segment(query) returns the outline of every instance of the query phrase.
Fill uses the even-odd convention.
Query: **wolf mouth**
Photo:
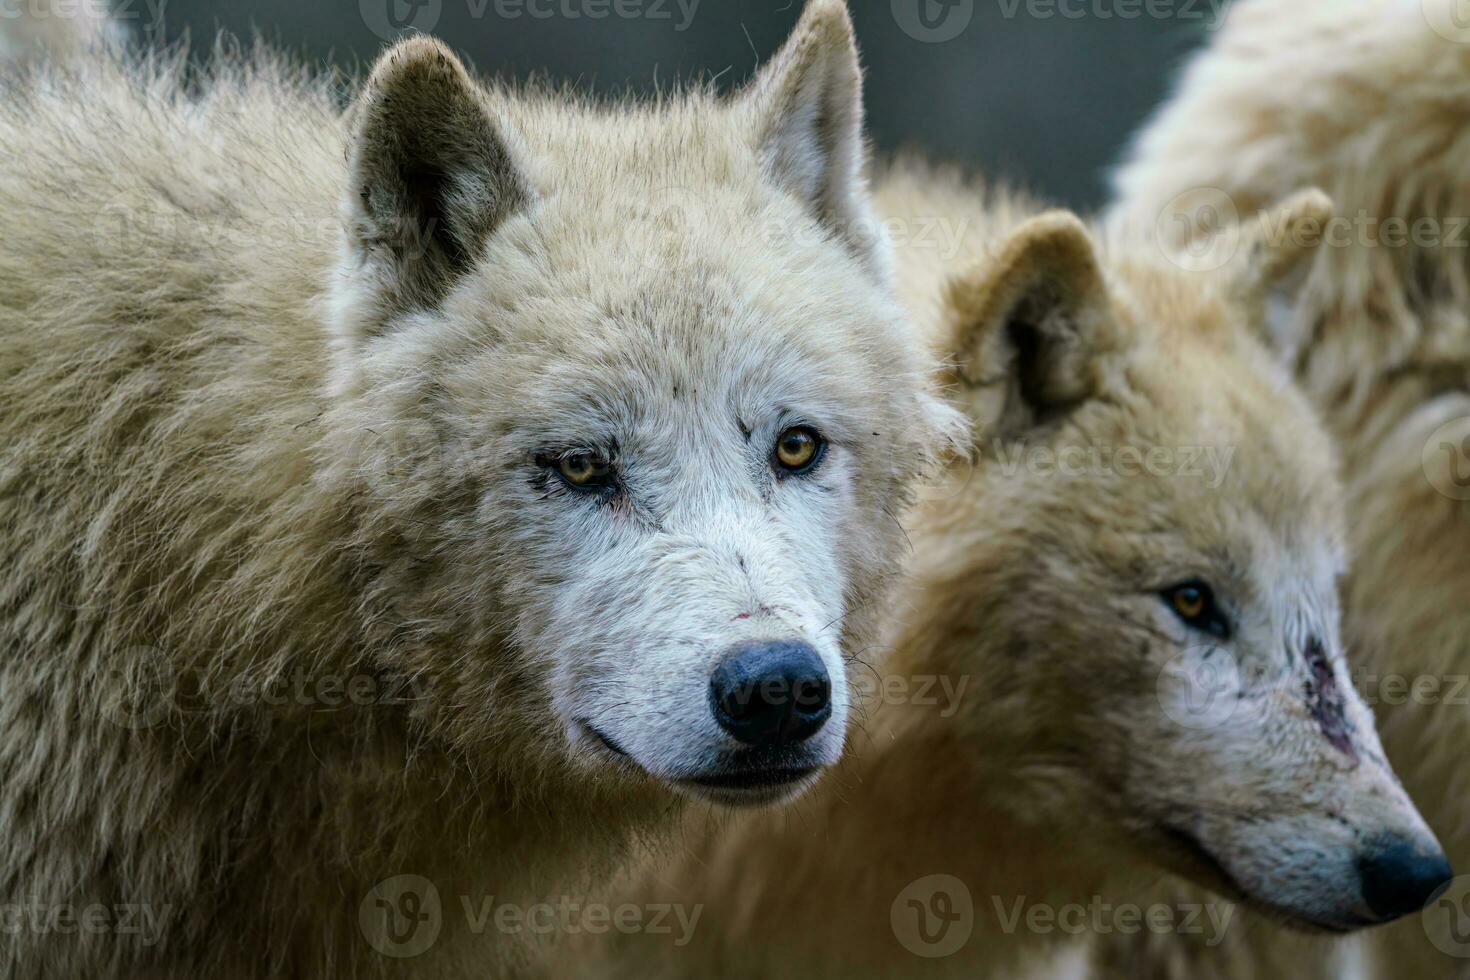
[[[805,780],[818,771],[816,767],[799,768],[759,769],[720,772],[681,779],[677,782],[708,789],[727,790],[755,790],[786,786]]]
[[[594,736],[597,741],[614,754],[631,760],[632,755],[611,737],[590,723],[584,720],[582,724],[588,732]]]
[[[735,807],[749,807],[780,803],[799,794],[823,767],[817,766],[802,767],[748,768],[721,770],[699,775],[683,777],[673,780],[674,785],[689,794],[710,802]]]
[[[1372,920],[1362,916],[1345,917],[1335,921],[1312,918],[1301,912],[1258,898],[1243,888],[1217,857],[1193,833],[1173,826],[1163,825],[1158,829],[1177,855],[1183,858],[1183,863],[1192,869],[1192,876],[1198,878],[1203,871],[1209,887],[1287,928],[1306,933],[1346,934],[1377,924]]]

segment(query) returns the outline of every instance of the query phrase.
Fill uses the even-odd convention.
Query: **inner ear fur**
[[[345,206],[349,220],[348,249],[373,297],[360,328],[371,335],[394,316],[436,307],[458,279],[474,265],[489,237],[508,217],[526,206],[532,194],[490,112],[480,89],[456,57],[438,40],[419,36],[396,45],[380,58],[350,114],[349,175]]]
[[[951,282],[947,303],[958,384],[978,395],[992,395],[989,423],[1009,432],[1043,424],[1063,416],[1098,392],[1098,355],[1113,346],[1116,327],[1111,299],[1090,232],[1074,214],[1057,210],[1030,220],[1013,232],[994,257],[969,274]]]

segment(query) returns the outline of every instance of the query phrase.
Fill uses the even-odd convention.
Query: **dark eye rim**
[[[566,488],[577,493],[591,495],[605,495],[617,489],[619,482],[614,463],[604,454],[596,450],[570,449],[566,450],[548,450],[535,453],[535,463]],[[602,472],[588,483],[575,483],[562,472],[562,465],[566,460],[578,457],[588,457]]]
[[[1227,642],[1233,636],[1233,627],[1228,617],[1219,605],[1213,588],[1205,581],[1194,579],[1160,591],[1160,596],[1173,614],[1188,627]],[[1187,589],[1199,592],[1203,602],[1203,609],[1199,615],[1191,618],[1182,614],[1175,604],[1175,598]]]
[[[815,426],[799,423],[783,427],[778,434],[771,452],[771,462],[778,475],[785,477],[799,477],[811,474],[822,464],[828,452],[829,442]],[[783,439],[795,432],[805,433],[812,438],[816,446],[812,459],[800,467],[794,468],[788,466],[780,459],[780,446]]]

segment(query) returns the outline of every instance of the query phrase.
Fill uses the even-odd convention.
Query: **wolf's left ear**
[[[1012,233],[995,256],[971,274],[951,281],[946,306],[959,389],[968,393],[980,431],[1012,438],[1062,417],[1100,391],[1100,356],[1116,345],[1117,329],[1111,299],[1090,232],[1075,215],[1057,210],[1029,220]]]
[[[532,195],[479,90],[458,59],[439,40],[417,36],[395,46],[380,58],[350,114],[349,175],[345,205],[347,228],[346,308],[341,311],[356,338],[380,334],[396,316],[435,308],[462,275],[471,269],[487,240],[507,218],[528,205]]]
[[[864,170],[866,159],[861,65],[851,20],[844,0],[810,0],[791,39],[738,98],[754,120],[756,136],[770,177],[801,201],[827,230],[841,239],[885,283],[891,280],[891,261],[886,240],[873,214]]]
[[[1325,241],[1328,225],[1335,212],[1333,200],[1321,190],[1309,189],[1296,194],[1263,213],[1243,229],[1241,244],[1234,261],[1233,271],[1236,277],[1236,294],[1257,326],[1260,337],[1278,355],[1290,359],[1304,341],[1305,326],[1296,315],[1296,301],[1310,260]]]

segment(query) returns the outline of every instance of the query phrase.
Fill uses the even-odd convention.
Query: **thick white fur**
[[[834,679],[834,717],[804,750],[820,766],[841,753],[851,657],[866,646],[905,543],[897,521],[915,475],[965,431],[960,416],[929,395],[934,372],[882,280],[883,240],[851,235],[844,216],[864,209],[855,47],[842,3],[813,0],[791,44],[749,91],[726,101],[702,90],[665,96],[657,105],[597,104],[564,93],[480,87],[440,44],[420,37],[387,53],[345,117],[332,89],[263,55],[219,55],[201,78],[170,57],[94,58],[17,73],[0,98],[0,537],[0,903],[150,908],[154,935],[19,933],[0,942],[0,977],[32,979],[481,976],[509,970],[515,951],[470,933],[459,899],[517,901],[608,865],[631,838],[678,811],[666,785],[735,751],[709,715],[708,676],[728,645],[743,639],[804,639],[820,651]],[[405,873],[436,883],[447,910],[439,943],[414,960],[380,957],[358,917],[376,882]],[[565,488],[540,457],[584,447],[613,454],[624,489],[601,504]],[[811,479],[776,480],[768,455],[778,430],[796,418],[823,431],[832,448]],[[770,133],[781,132],[822,179],[791,183],[771,157]],[[425,202],[394,238],[374,222]],[[592,721],[628,751],[618,758],[585,727]],[[367,681],[369,698],[344,702],[340,686]]]
[[[1462,419],[1455,441],[1470,432],[1470,294],[1470,48],[1467,34],[1452,30],[1450,0],[1244,0],[1233,8],[1225,30],[1186,71],[1178,93],[1141,137],[1117,179],[1119,219],[1135,225],[1179,227],[1166,214],[1225,192],[1244,216],[1301,183],[1317,183],[1332,194],[1343,217],[1358,225],[1335,245],[1320,250],[1283,323],[1299,348],[1300,376],[1340,446],[1347,486],[1354,571],[1345,588],[1346,638],[1355,676],[1382,695],[1386,678],[1438,681],[1444,696],[1470,671],[1466,591],[1470,584],[1470,505],[1438,493],[1432,481],[1448,486],[1452,459],[1429,441],[1440,426]],[[1153,943],[1153,950],[1108,953],[1125,964],[1119,976],[1326,977],[1345,975],[1422,980],[1470,976],[1470,965],[1436,950],[1425,929],[1444,931],[1449,922],[1440,908],[1331,951],[1307,947],[1261,923],[1242,933],[1228,957],[1202,953],[1177,940]],[[1383,703],[1377,708],[1386,751],[1459,872],[1470,870],[1470,778],[1463,763],[1470,718],[1462,699],[1440,696],[1437,703]],[[1418,243],[1383,223],[1396,219],[1429,235]]]
[[[1127,901],[1164,868],[1302,919],[1345,928],[1362,920],[1355,862],[1362,844],[1387,831],[1435,846],[1381,755],[1369,710],[1352,694],[1339,644],[1335,587],[1342,560],[1341,493],[1328,438],[1263,337],[1266,270],[1285,264],[1274,250],[1242,250],[1241,260],[1211,273],[1186,272],[1147,245],[1093,235],[1076,218],[1037,209],[925,168],[901,167],[879,187],[880,214],[908,228],[938,216],[964,230],[963,246],[948,256],[922,244],[898,250],[899,283],[909,306],[956,361],[955,389],[982,432],[973,465],[962,464],[908,516],[915,557],[882,648],[869,655],[882,691],[962,691],[959,700],[883,697],[868,705],[856,750],[821,788],[785,813],[686,824],[687,851],[670,868],[661,853],[621,897],[705,907],[692,943],[677,949],[657,935],[579,944],[568,956],[589,977],[1009,976],[1033,955],[1052,954],[1040,976],[1076,968],[1079,952],[1059,933],[1005,932],[1004,915],[1017,906]],[[975,933],[953,956],[926,961],[900,943],[890,917],[913,914],[899,900],[909,884],[936,873],[959,877],[973,897]],[[1218,487],[1181,472],[1148,476],[1084,462],[1089,448],[1234,447],[1235,453]],[[1158,595],[1171,584],[1195,578],[1212,582],[1239,624],[1232,640],[1215,642],[1184,626]],[[1230,718],[1194,724],[1174,672],[1207,655],[1234,671]],[[1348,749],[1331,745],[1307,703],[1322,690],[1340,690]],[[1025,460],[1033,451],[1085,453],[1081,472],[1063,473]],[[1324,197],[1299,195],[1277,219],[1326,215]],[[1308,664],[1309,636],[1321,640],[1323,680]],[[1179,842],[1190,834],[1211,860]]]

